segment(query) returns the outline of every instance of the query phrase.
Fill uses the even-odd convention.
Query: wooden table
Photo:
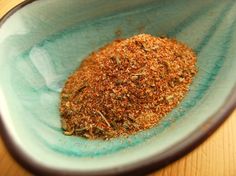
[[[236,112],[235,110],[234,112],[224,124],[206,141],[200,146],[186,156],[177,161],[161,170],[150,175],[155,176],[236,176]],[[19,166],[10,156],[6,150],[0,138],[0,169],[1,175],[6,176],[16,176],[14,175],[23,176],[31,175],[31,174]],[[24,0],[0,0],[0,17],[4,15],[7,11],[17,4]]]

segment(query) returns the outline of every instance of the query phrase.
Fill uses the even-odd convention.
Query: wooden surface
[[[236,176],[236,115],[236,111],[235,111],[224,124],[206,141],[200,146],[186,156],[163,169],[155,173],[151,174],[151,176]],[[16,176],[14,175],[23,176],[27,176],[31,174],[23,169],[10,157],[3,144],[0,138],[0,175],[7,176]],[[6,13],[10,9],[15,5],[24,0],[0,0],[0,17]]]

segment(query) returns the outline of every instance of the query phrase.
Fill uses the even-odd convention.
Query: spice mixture
[[[61,104],[60,109],[62,126],[65,135],[75,135],[85,137],[91,139],[107,139],[122,136],[126,136],[152,127],[158,123],[165,115],[178,105],[187,92],[194,76],[197,72],[196,65],[196,55],[189,47],[173,39],[153,37],[147,34],[140,34],[124,40],[116,40],[88,56],[77,70],[69,78],[61,94]]]

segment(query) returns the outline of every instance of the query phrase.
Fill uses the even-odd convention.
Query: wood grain
[[[0,0],[0,18],[2,16],[13,7],[18,4],[24,1],[25,0]]]
[[[224,124],[206,141],[200,146],[186,156],[170,165],[157,172],[149,175],[151,176],[236,176],[236,142],[235,138],[236,130],[236,111],[235,111]],[[23,176],[32,175],[19,166],[10,156],[6,150],[0,138],[0,167],[1,175],[8,176],[16,176],[14,175]],[[0,17],[17,4],[24,0],[0,0]]]

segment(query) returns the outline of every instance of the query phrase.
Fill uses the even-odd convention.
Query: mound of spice
[[[61,94],[61,102],[60,109],[62,126],[65,135],[73,135],[85,137],[91,139],[107,139],[122,136],[126,136],[152,127],[158,123],[164,116],[177,106],[188,91],[191,83],[197,71],[196,66],[196,55],[189,47],[173,39],[154,37],[147,34],[140,34],[124,40],[116,40],[88,56],[77,70],[69,77]]]

